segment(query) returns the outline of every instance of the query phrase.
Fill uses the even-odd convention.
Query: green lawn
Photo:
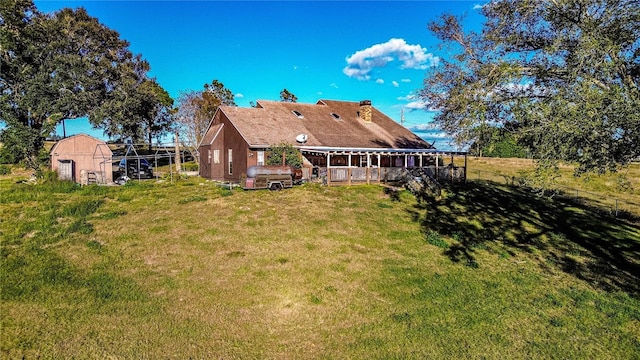
[[[198,179],[158,183],[150,181],[118,187],[79,187],[69,184],[32,185],[16,182],[16,176],[0,176],[1,245],[0,284],[1,313],[0,352],[1,358],[336,358],[417,358],[503,358],[637,359],[640,352],[640,230],[637,224],[607,217],[600,209],[544,198],[502,184],[475,180],[457,189],[446,189],[443,198],[417,201],[410,193],[377,186],[329,187],[306,185],[278,192],[225,190]]]

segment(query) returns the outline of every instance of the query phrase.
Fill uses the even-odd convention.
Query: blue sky
[[[247,107],[252,100],[278,100],[280,91],[285,88],[297,96],[299,102],[315,103],[319,99],[356,101],[369,99],[375,107],[400,123],[403,107],[406,126],[429,141],[436,140],[436,148],[448,147],[433,129],[425,133],[433,114],[421,109],[416,94],[422,86],[427,67],[438,65],[439,59],[449,55],[438,49],[438,42],[427,29],[427,23],[445,11],[466,16],[465,24],[470,28],[477,28],[482,20],[478,7],[483,1],[259,1],[34,1],[40,11],[51,12],[67,7],[84,7],[89,14],[130,42],[130,50],[141,54],[151,65],[151,75],[176,99],[182,91],[203,89],[203,85],[217,79],[235,94],[236,104]],[[83,132],[102,137],[101,130],[93,131],[84,119],[66,121],[67,134]]]

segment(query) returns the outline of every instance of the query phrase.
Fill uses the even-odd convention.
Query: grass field
[[[562,195],[572,198],[577,198],[590,204],[594,204],[606,211],[613,213],[616,209],[640,216],[640,163],[632,163],[615,174],[598,175],[594,174],[585,174],[579,177],[573,176],[573,168],[569,166],[560,166],[560,177],[555,180],[551,187],[560,191]],[[481,158],[469,157],[469,179],[474,180],[481,179],[495,181],[503,183],[510,181],[514,177],[523,177],[535,167],[531,159],[513,159]]]
[[[16,182],[20,175],[1,176],[0,358],[152,358],[256,358],[495,359],[567,358],[576,359],[637,359],[640,353],[640,228],[637,223],[610,217],[595,206],[584,206],[560,199],[551,200],[498,182],[473,180],[457,188],[446,189],[442,198],[417,201],[410,193],[377,186],[327,187],[309,184],[278,192],[226,190],[196,178],[172,183],[147,181],[119,187],[80,187],[66,183],[29,184]],[[629,200],[638,194],[628,190],[616,194]]]

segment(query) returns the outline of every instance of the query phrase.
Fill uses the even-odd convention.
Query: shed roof
[[[112,156],[112,151],[108,146],[105,141],[83,133],[79,133],[57,141],[50,150],[50,154],[54,154],[60,150],[67,152],[85,152],[98,153],[105,156]],[[100,149],[97,149],[99,145]]]
[[[223,106],[218,110],[223,112],[240,133],[248,144],[253,147],[268,146],[285,142],[296,145],[296,135],[303,134],[308,135],[304,147],[335,147],[389,149],[430,149],[431,145],[372,106],[371,111],[371,122],[366,122],[357,116],[361,110],[359,102],[328,100],[319,100],[316,104],[272,101],[260,100],[255,108],[244,108]]]

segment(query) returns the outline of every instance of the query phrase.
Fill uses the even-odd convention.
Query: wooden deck
[[[362,167],[333,167],[327,168],[318,168],[318,177],[324,181],[327,185],[343,185],[400,182],[404,180],[406,172],[404,167],[370,167],[366,168]],[[441,183],[457,183],[466,181],[466,166],[448,166],[444,167],[428,166],[422,168],[424,172],[436,179]],[[412,168],[405,168],[409,170]]]

